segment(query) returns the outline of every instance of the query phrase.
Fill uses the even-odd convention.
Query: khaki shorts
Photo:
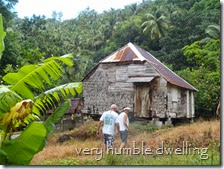
[[[124,130],[126,131],[120,131],[120,135],[122,142],[123,143],[127,144],[128,134],[128,130]]]

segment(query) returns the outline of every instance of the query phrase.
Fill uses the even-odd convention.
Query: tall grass
[[[46,147],[38,154],[34,157],[31,164],[36,165],[42,164],[49,165],[220,165],[220,121],[214,120],[212,121],[200,121],[190,124],[186,124],[176,127],[160,129],[150,125],[131,124],[130,129],[128,143],[127,147],[132,147],[132,142],[135,141],[137,147],[141,147],[142,140],[145,142],[145,146],[154,149],[159,147],[162,141],[164,141],[164,145],[173,148],[181,147],[182,141],[189,141],[194,147],[208,147],[209,158],[206,160],[202,160],[196,155],[154,155],[106,155],[99,161],[95,161],[96,155],[79,155],[75,154],[75,148],[102,148],[102,138],[98,138],[96,135],[97,122],[91,122],[80,127],[72,131],[55,134],[49,140],[49,145]],[[72,134],[75,136],[71,140],[67,141],[62,144],[57,144],[57,139],[64,134]],[[118,148],[121,142],[119,137],[115,135],[114,147]]]

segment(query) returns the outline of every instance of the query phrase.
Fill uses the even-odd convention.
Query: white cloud
[[[139,0],[80,0],[82,1],[74,0],[19,0],[19,1],[15,7],[15,11],[18,12],[18,16],[22,18],[25,16],[31,17],[33,14],[40,15],[44,15],[48,17],[51,17],[53,11],[60,12],[64,13],[63,14],[63,19],[67,19],[74,18],[78,15],[79,12],[87,8],[88,7],[90,7],[90,9],[94,9],[98,12],[101,12],[108,9],[113,8],[117,9],[118,8],[122,8],[126,5],[137,2],[142,2]]]

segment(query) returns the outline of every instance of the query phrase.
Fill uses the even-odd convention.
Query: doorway
[[[150,83],[135,83],[135,116],[139,117],[143,117],[150,118],[152,117],[151,104],[152,100],[152,96],[150,88]]]

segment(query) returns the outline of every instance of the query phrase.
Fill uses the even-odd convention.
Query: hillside
[[[138,148],[142,149],[143,145],[145,149],[149,148],[155,153],[149,154],[142,154],[142,152],[138,155],[105,155],[101,158],[97,152],[93,152],[93,155],[87,155],[81,152],[79,155],[78,151],[82,148],[101,148],[101,138],[97,138],[96,134],[97,126],[97,122],[93,121],[90,121],[82,126],[71,131],[54,134],[49,139],[49,144],[39,153],[32,159],[31,165],[105,165],[220,165],[220,122],[216,120],[210,121],[204,121],[200,120],[191,124],[185,124],[175,127],[165,128],[159,129],[149,125],[141,125],[136,123],[132,123],[129,138],[128,147]],[[72,136],[69,140],[59,143],[58,140],[62,135]],[[116,135],[114,144],[115,148],[119,146],[120,142],[120,138]],[[180,148],[182,152],[176,155],[171,149],[176,150],[174,149]],[[164,151],[153,151],[162,147],[163,142]],[[183,146],[188,147],[188,150],[183,150]]]
[[[112,9],[99,13],[94,10],[88,8],[80,12],[78,16],[68,20],[61,20],[61,14],[56,13],[50,18],[34,15],[30,18],[21,19],[11,12],[13,7],[17,2],[17,0],[6,0],[0,4],[0,7],[4,22],[4,28],[7,32],[5,39],[5,47],[0,64],[0,81],[5,74],[15,72],[21,67],[28,64],[40,64],[43,60],[52,56],[60,56],[69,53],[74,53],[74,66],[66,69],[65,73],[60,80],[52,85],[59,85],[71,82],[81,81],[90,70],[101,60],[129,42],[137,45],[150,53],[200,91],[195,94],[195,107],[196,117],[208,118],[214,118],[216,109],[220,99],[220,8],[220,0],[144,0],[141,2],[128,5],[121,9]]]
[[[3,0],[0,4],[0,133],[0,164],[25,165],[31,164],[68,165],[119,165],[123,164],[136,165],[220,165],[220,122],[214,119],[220,117],[220,76],[221,72],[220,55],[220,25],[221,21],[220,12],[221,5],[219,0],[145,0],[141,2],[128,5],[121,9],[111,9],[99,13],[89,8],[81,11],[78,16],[68,20],[61,20],[61,13],[54,12],[52,18],[34,15],[31,17],[19,18],[14,8],[19,0]],[[74,109],[70,105],[68,98],[83,97],[83,93],[88,92],[82,83],[82,79],[103,59],[129,42],[149,52],[179,76],[195,87],[198,91],[191,95],[190,100],[195,102],[195,119],[202,119],[210,121],[200,120],[192,124],[184,124],[173,127],[156,128],[152,126],[132,123],[131,127],[127,154],[120,155],[104,154],[102,150],[102,138],[97,138],[96,133],[97,122],[90,121],[82,126],[71,131],[54,134],[48,138],[54,129],[54,124],[58,122],[65,112],[71,111],[71,119],[76,119],[73,115]],[[156,96],[162,98],[162,105],[168,107],[167,101],[171,103],[161,90]],[[103,79],[99,77],[94,84],[99,81],[112,78],[105,71],[100,72],[106,75]],[[14,139],[10,139],[14,132],[22,131],[20,135]],[[101,91],[107,95],[107,91],[103,88],[97,89],[91,86],[91,90]],[[116,135],[115,142],[115,149],[120,145],[120,139]],[[174,106],[176,101],[182,105],[189,104],[178,100],[175,95]],[[97,105],[105,103],[105,98],[102,101],[98,100]],[[116,91],[112,87],[111,92],[116,96]],[[76,111],[82,106],[80,102]],[[125,90],[123,94],[133,90]],[[186,95],[182,91],[179,96]],[[101,98],[100,92],[95,93]],[[99,110],[94,104],[94,109]],[[104,97],[109,100],[109,96]],[[122,86],[121,82],[118,87]]]

